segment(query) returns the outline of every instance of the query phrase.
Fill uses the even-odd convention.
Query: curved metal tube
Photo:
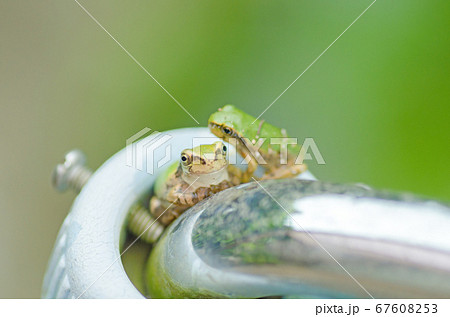
[[[136,143],[136,155],[142,158],[140,169],[127,165],[128,154],[126,149],[121,150],[104,163],[89,179],[77,197],[59,232],[47,269],[43,283],[41,297],[46,298],[122,298],[145,298],[129,280],[120,260],[120,246],[123,236],[125,219],[132,205],[148,194],[159,173],[168,166],[158,164],[167,158],[167,147],[170,147],[173,154],[168,164],[178,159],[178,154],[184,149],[192,145],[194,137],[197,143],[207,144],[218,140],[207,128],[186,128],[166,131],[162,134],[172,137],[161,146],[153,148],[149,147],[156,137],[153,133]],[[315,179],[308,171],[302,174],[303,178]],[[234,149],[230,147],[230,154],[234,154]],[[151,152],[141,153],[149,148]],[[147,171],[155,171],[151,174]]]
[[[153,149],[151,153],[140,153],[157,137],[153,134],[141,140],[136,145],[136,155],[142,157],[141,169],[127,165],[128,154],[125,148],[113,156],[100,167],[90,178],[77,197],[59,232],[47,269],[42,289],[42,298],[122,298],[144,298],[130,281],[120,260],[120,242],[123,235],[125,220],[131,206],[148,193],[159,172],[168,165],[158,166],[158,162],[162,161],[167,155],[165,146],[170,146],[173,153],[179,153],[191,144],[193,137],[203,138],[207,141],[214,137],[207,128],[188,128],[167,131],[163,133],[172,137],[164,145]],[[178,160],[178,154],[172,156],[168,163]],[[148,173],[149,167],[156,172],[152,174]]]
[[[376,298],[405,297],[409,298],[440,297],[450,297],[450,209],[448,205],[403,194],[395,194],[368,190],[356,185],[345,185],[290,179],[246,184],[224,191],[196,205],[179,218],[166,232],[152,253],[147,269],[147,282],[151,297],[265,297],[269,296],[292,297],[363,298],[372,296]]]
[[[418,199],[408,195],[395,195],[369,191],[357,186],[332,184],[294,180],[261,181],[262,188],[256,183],[243,185],[218,194],[191,209],[171,226],[156,247],[150,259],[147,280],[152,297],[258,297],[271,296],[294,297],[365,297],[370,296],[341,268],[344,267],[373,297],[450,297],[450,240],[447,232],[450,224],[450,207],[437,202]],[[157,162],[165,156],[165,147],[160,147],[153,152],[153,175],[126,165],[127,155],[125,149],[115,155],[96,171],[78,196],[60,231],[47,271],[42,292],[43,297],[60,298],[143,298],[128,278],[119,259],[119,249],[124,220],[131,205],[147,193],[158,174]],[[206,128],[166,131],[174,138],[167,142],[174,152],[179,152],[192,142],[192,136],[205,137],[205,142],[209,142],[211,135]],[[140,141],[146,144],[152,140],[150,136]],[[278,202],[274,201],[267,193],[268,191]],[[302,177],[313,178],[309,173]],[[283,208],[292,214],[291,218]]]

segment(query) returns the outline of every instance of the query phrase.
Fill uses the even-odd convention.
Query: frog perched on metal
[[[183,150],[180,157],[180,161],[169,167],[163,174],[159,176],[155,184],[154,191],[154,195],[150,201],[150,212],[158,221],[164,225],[168,225],[186,210],[202,200],[220,191],[239,184],[242,172],[239,168],[228,164],[226,156],[227,149],[221,140],[209,145],[202,145],[189,149]]]
[[[211,132],[223,140],[236,146],[236,149],[243,158],[246,158],[248,165],[247,170],[243,173],[241,181],[246,182],[250,181],[259,164],[264,168],[265,172],[262,179],[286,178],[295,176],[307,170],[306,165],[295,162],[300,152],[300,146],[297,144],[286,145],[288,136],[285,130],[279,128],[267,123],[263,120],[259,120],[231,105],[226,105],[210,116],[208,123]]]

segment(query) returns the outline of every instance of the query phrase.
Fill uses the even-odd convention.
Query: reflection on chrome
[[[222,192],[204,201],[188,211],[169,228],[152,253],[148,266],[147,282],[151,297],[234,297],[257,298],[261,297],[306,298],[366,298],[372,296],[376,298],[400,297],[405,298],[450,297],[450,291],[450,208],[446,204],[418,198],[408,194],[397,194],[375,191],[356,185],[345,185],[295,179],[262,181],[263,190],[257,183],[245,184]],[[265,190],[275,197],[277,202],[270,197]]]

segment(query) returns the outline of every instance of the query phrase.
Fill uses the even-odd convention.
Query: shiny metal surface
[[[108,160],[88,178],[86,184],[76,198],[72,207],[61,228],[48,264],[42,288],[42,298],[144,298],[129,279],[120,260],[120,245],[124,230],[124,223],[131,206],[148,194],[157,176],[166,166],[159,167],[156,163],[166,156],[165,147],[159,147],[152,152],[153,155],[142,155],[142,166],[147,167],[151,165],[155,173],[151,174],[141,169],[127,165],[127,153],[126,149],[121,150]],[[215,138],[207,128],[189,128],[167,131],[163,132],[172,137],[166,144],[171,146],[173,153],[180,153],[187,145],[192,144],[192,137],[199,137],[207,141]],[[84,161],[79,154],[69,156],[69,167]],[[154,135],[150,135],[137,142],[142,145],[151,141]],[[176,160],[178,156],[172,155],[172,161]],[[143,147],[136,145],[139,149]]]
[[[373,191],[357,185],[332,184],[316,181],[289,179],[246,184],[220,193],[190,209],[168,229],[153,252],[147,268],[147,282],[151,297],[264,297],[268,296],[303,297],[363,298],[372,296],[376,298],[399,297],[450,297],[450,207],[445,204],[418,198],[408,194],[397,194]]]

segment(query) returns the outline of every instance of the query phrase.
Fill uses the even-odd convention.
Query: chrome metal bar
[[[148,265],[147,282],[151,297],[309,297],[356,298],[369,296],[355,281],[359,282],[374,298],[405,297],[409,298],[450,297],[450,207],[446,204],[415,197],[409,194],[397,194],[369,190],[357,185],[332,184],[323,182],[290,179],[261,182],[262,189],[257,183],[250,183],[222,192],[199,204],[187,212],[169,228],[154,250]]]

